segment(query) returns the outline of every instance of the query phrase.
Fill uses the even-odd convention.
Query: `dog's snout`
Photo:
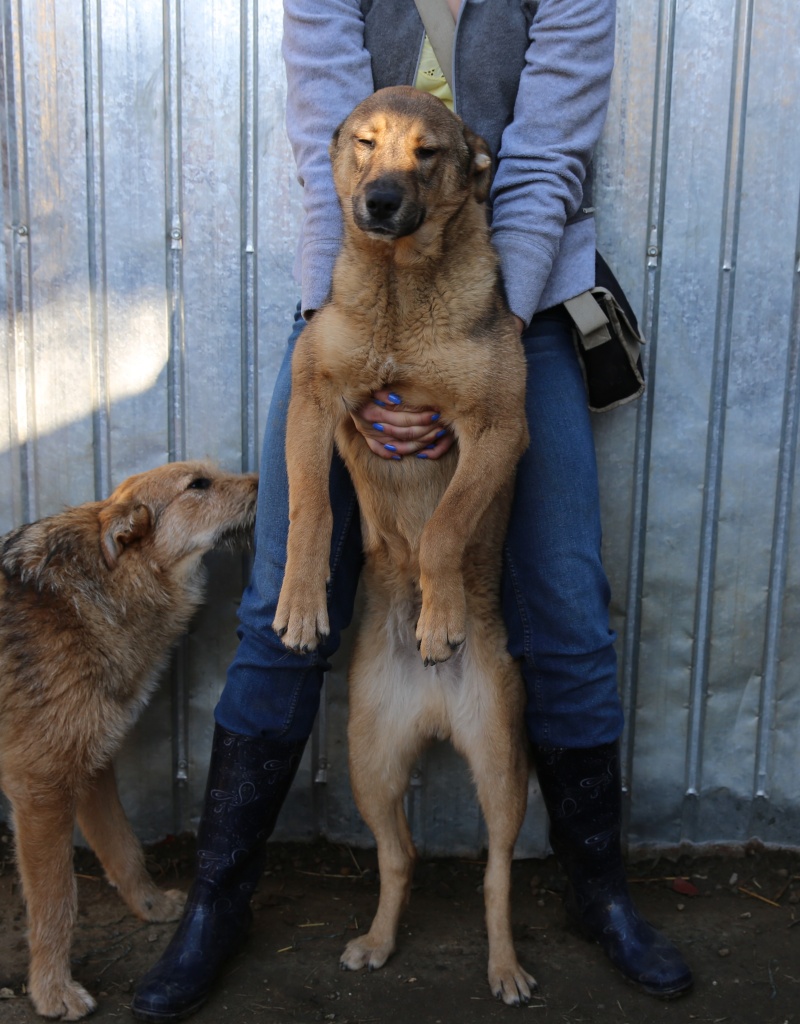
[[[401,207],[403,200],[403,193],[398,189],[383,186],[371,189],[366,197],[365,205],[370,216],[376,220],[381,221],[390,219]]]
[[[425,210],[417,200],[413,184],[397,178],[388,176],[374,179],[365,185],[361,191],[354,197],[353,210],[355,223],[361,230],[375,235],[395,239],[414,233],[423,221],[425,216]]]

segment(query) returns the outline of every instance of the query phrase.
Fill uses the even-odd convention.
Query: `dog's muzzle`
[[[378,181],[366,186],[361,194],[353,197],[353,214],[356,225],[364,232],[394,238],[404,237],[411,234],[419,228],[425,219],[425,209],[409,199],[404,190],[399,186],[385,182]]]

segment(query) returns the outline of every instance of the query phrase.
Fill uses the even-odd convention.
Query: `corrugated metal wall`
[[[611,112],[598,162],[600,242],[642,315],[648,336],[648,393],[640,404],[597,418],[608,566],[613,585],[627,726],[624,741],[631,843],[671,845],[683,840],[740,842],[750,837],[800,846],[800,577],[795,460],[798,436],[800,316],[800,23],[793,0],[619,0],[618,58]],[[0,395],[0,530],[105,493],[126,475],[173,458],[211,455],[229,468],[252,468],[296,290],[290,277],[299,201],[284,132],[279,0],[144,0],[132,5],[116,0],[2,0],[3,336]],[[213,709],[235,641],[235,609],[244,570],[236,558],[211,558],[212,597],[178,651],[173,668],[120,757],[121,788],[135,825],[147,840],[194,825],[201,799]],[[280,834],[369,841],[348,793],[345,742],[346,690],[342,665],[329,677],[323,711],[282,823]],[[479,849],[483,831],[465,771],[448,749],[434,749],[415,773],[408,801],[416,837],[426,851],[461,852]],[[543,852],[546,832],[534,784],[520,853]]]

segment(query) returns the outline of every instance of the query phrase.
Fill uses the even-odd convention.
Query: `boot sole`
[[[155,1011],[141,1010],[136,1008],[131,1004],[130,1009],[134,1018],[154,1024],[164,1024],[168,1022],[184,1020],[197,1012],[205,1005],[208,1000],[208,996],[204,996],[203,998],[197,1001],[190,1006],[178,1011],[159,1013]]]
[[[692,988],[694,981],[693,979],[679,986],[674,987],[668,990],[656,989],[635,981],[623,973],[619,968],[615,968],[620,976],[631,986],[651,996],[666,1002],[676,1000],[686,993]]]

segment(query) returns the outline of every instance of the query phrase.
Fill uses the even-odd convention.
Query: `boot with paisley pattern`
[[[648,994],[669,999],[684,993],[692,984],[692,974],[676,947],[641,916],[630,897],[621,851],[621,781],[617,743],[587,749],[573,749],[534,747],[534,758],[542,794],[550,816],[550,839],[552,847],[568,878],[566,909],[569,917],[583,935],[599,943],[615,967],[630,981]]]
[[[301,758],[305,743],[284,743],[237,735],[216,725],[204,806],[197,839],[197,871],[180,924],[161,958],[140,981],[131,1004],[132,1014],[139,1020],[157,1022],[178,1021],[196,1012],[206,1001],[223,965],[241,948],[252,920],[250,899],[265,867],[266,845]]]

